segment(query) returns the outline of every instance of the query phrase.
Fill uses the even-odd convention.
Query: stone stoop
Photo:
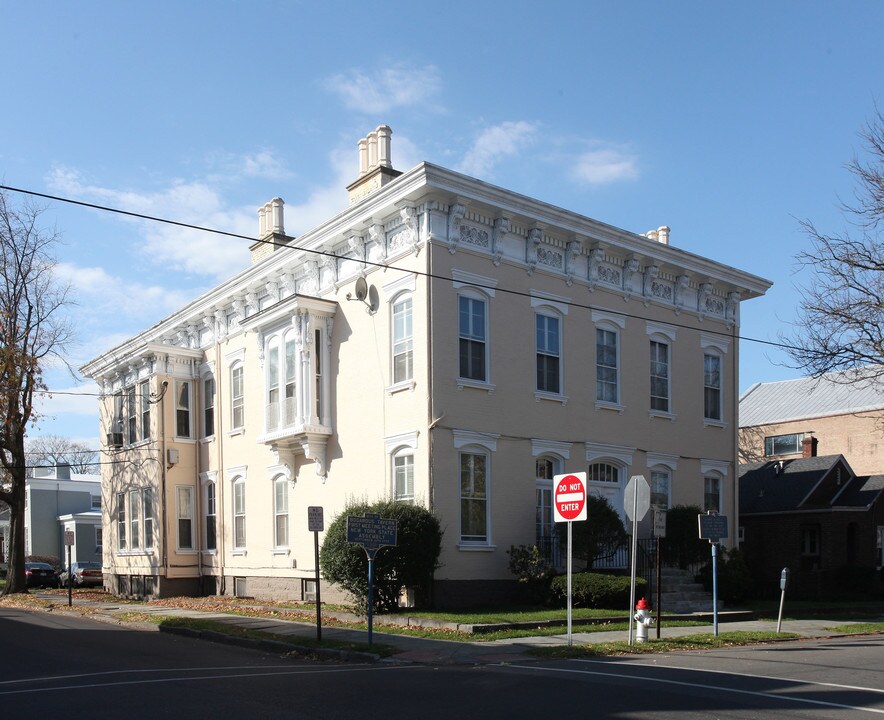
[[[712,594],[704,590],[703,585],[694,581],[693,574],[689,571],[676,568],[661,568],[661,608],[663,612],[674,613],[711,612],[713,608]],[[721,601],[718,608],[721,609]]]

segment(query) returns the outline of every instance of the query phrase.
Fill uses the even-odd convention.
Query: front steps
[[[693,574],[689,571],[676,568],[661,568],[661,598],[660,603],[662,612],[680,614],[699,612],[713,612],[712,594],[704,590],[703,585],[694,581]],[[719,600],[719,609],[723,606]]]

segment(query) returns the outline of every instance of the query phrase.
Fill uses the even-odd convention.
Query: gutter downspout
[[[162,568],[164,578],[168,581],[167,522],[166,489],[167,474],[166,461],[166,442],[165,419],[165,397],[168,386],[168,380],[164,380],[161,385],[161,391],[159,400],[160,404],[160,418],[161,452],[160,463],[161,467],[162,531]]]
[[[222,400],[225,394],[221,392],[222,385],[218,380],[218,376],[221,372],[221,361],[220,344],[216,343],[215,348],[216,386],[215,403],[215,434],[217,445],[217,469],[215,484],[215,529],[216,545],[215,549],[220,575],[218,591],[221,595],[225,594],[226,587],[225,574],[225,548],[223,540],[224,535],[222,531],[223,526],[221,521],[224,517],[222,500],[224,493],[219,491],[224,481],[223,458],[223,431],[222,424],[224,416],[224,408]]]

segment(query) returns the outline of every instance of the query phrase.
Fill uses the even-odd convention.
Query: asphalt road
[[[847,719],[884,715],[884,639],[880,636],[785,643],[772,646],[584,661],[561,661],[468,667],[378,663],[369,666],[292,659],[155,632],[144,632],[72,616],[0,608],[0,710],[5,718],[201,718],[210,717],[360,719],[414,717],[426,720],[521,718],[627,718],[665,720],[702,718]]]

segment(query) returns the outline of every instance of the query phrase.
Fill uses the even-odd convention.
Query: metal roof
[[[884,409],[884,384],[880,379],[850,383],[851,374],[840,372],[826,375],[820,378],[804,378],[768,383],[758,383],[752,386],[739,398],[739,427],[749,427],[797,420],[878,410]]]

